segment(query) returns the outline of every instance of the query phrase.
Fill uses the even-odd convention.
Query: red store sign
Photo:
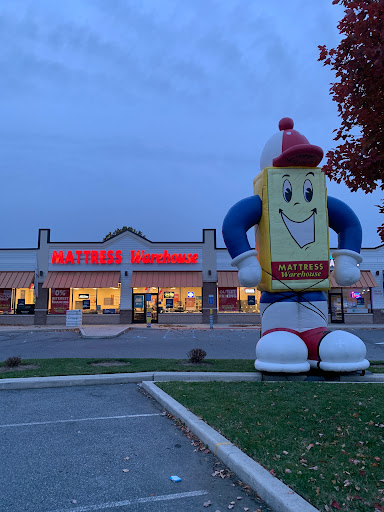
[[[103,250],[77,250],[75,251],[69,250],[64,253],[62,250],[58,251],[54,250],[52,253],[51,264],[71,264],[71,265],[83,263],[88,264],[121,264],[123,259],[121,250],[111,250],[107,251]],[[186,264],[196,264],[199,256],[197,253],[170,253],[166,250],[161,253],[147,253],[143,250],[131,251],[130,263],[133,264]]]

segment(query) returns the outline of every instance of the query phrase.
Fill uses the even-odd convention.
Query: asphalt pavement
[[[210,504],[209,511],[224,511],[234,501],[234,512],[242,510],[269,512],[269,508],[252,493],[247,495],[233,477],[221,478],[229,473],[225,467],[211,452],[207,453],[202,446],[180,430],[172,420],[165,416],[157,403],[140,392],[135,384],[9,391],[0,392],[0,408],[2,412],[0,423],[1,440],[0,449],[2,468],[0,475],[0,511],[5,512],[86,512],[96,510],[195,512],[207,510],[204,504]],[[182,480],[176,484],[170,480],[171,476],[178,476]]]
[[[181,359],[187,357],[187,352],[193,348],[203,348],[207,353],[207,358],[230,359],[255,359],[255,347],[261,332],[257,329],[220,329],[206,330],[190,328],[186,329],[171,328],[165,329],[131,329],[114,338],[97,339],[87,338],[82,338],[78,332],[65,330],[49,331],[34,330],[10,331],[1,330],[0,335],[0,361],[12,356],[19,356],[25,359],[30,358],[140,358],[172,358]],[[384,329],[372,328],[350,328],[346,330],[358,336],[365,342],[367,349],[367,357],[371,360],[384,360]]]

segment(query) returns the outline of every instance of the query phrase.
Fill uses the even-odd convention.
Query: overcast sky
[[[237,201],[252,194],[252,180],[259,171],[260,153],[265,143],[278,129],[279,119],[286,116],[294,118],[295,128],[326,151],[333,147],[332,131],[339,126],[336,106],[329,94],[329,85],[334,79],[332,72],[318,61],[318,44],[338,45],[337,23],[344,11],[330,0],[170,0],[0,0],[0,171],[2,178],[2,215],[0,247],[36,247],[39,228],[51,228],[51,241],[99,241],[109,232],[124,225],[135,227],[153,241],[201,241],[203,228],[217,228],[218,245],[222,246],[221,226],[228,209]],[[345,201],[355,209],[363,226],[363,246],[369,247],[381,244],[375,228],[383,221],[376,207],[382,194],[350,193],[345,186],[328,181],[328,193]]]

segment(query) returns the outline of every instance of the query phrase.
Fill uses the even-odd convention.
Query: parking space
[[[211,502],[210,511],[227,510],[231,502],[235,502],[233,510],[270,510],[254,496],[247,496],[241,487],[235,484],[235,478],[222,478],[211,474],[225,468],[214,456],[201,450],[166,417],[156,402],[142,394],[134,384],[126,384],[14,391],[1,391],[0,396],[1,422],[0,426],[2,470],[0,474],[0,511],[5,512],[84,512],[96,510],[191,512],[207,510],[203,503]],[[183,479],[178,484],[169,479],[173,474]]]

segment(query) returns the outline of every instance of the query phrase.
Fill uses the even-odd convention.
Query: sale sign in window
[[[65,314],[69,308],[70,296],[70,289],[61,289],[51,288],[51,307],[50,314]]]
[[[230,288],[219,288],[219,311],[223,311],[227,312],[238,311],[237,291],[237,287],[232,287]]]

